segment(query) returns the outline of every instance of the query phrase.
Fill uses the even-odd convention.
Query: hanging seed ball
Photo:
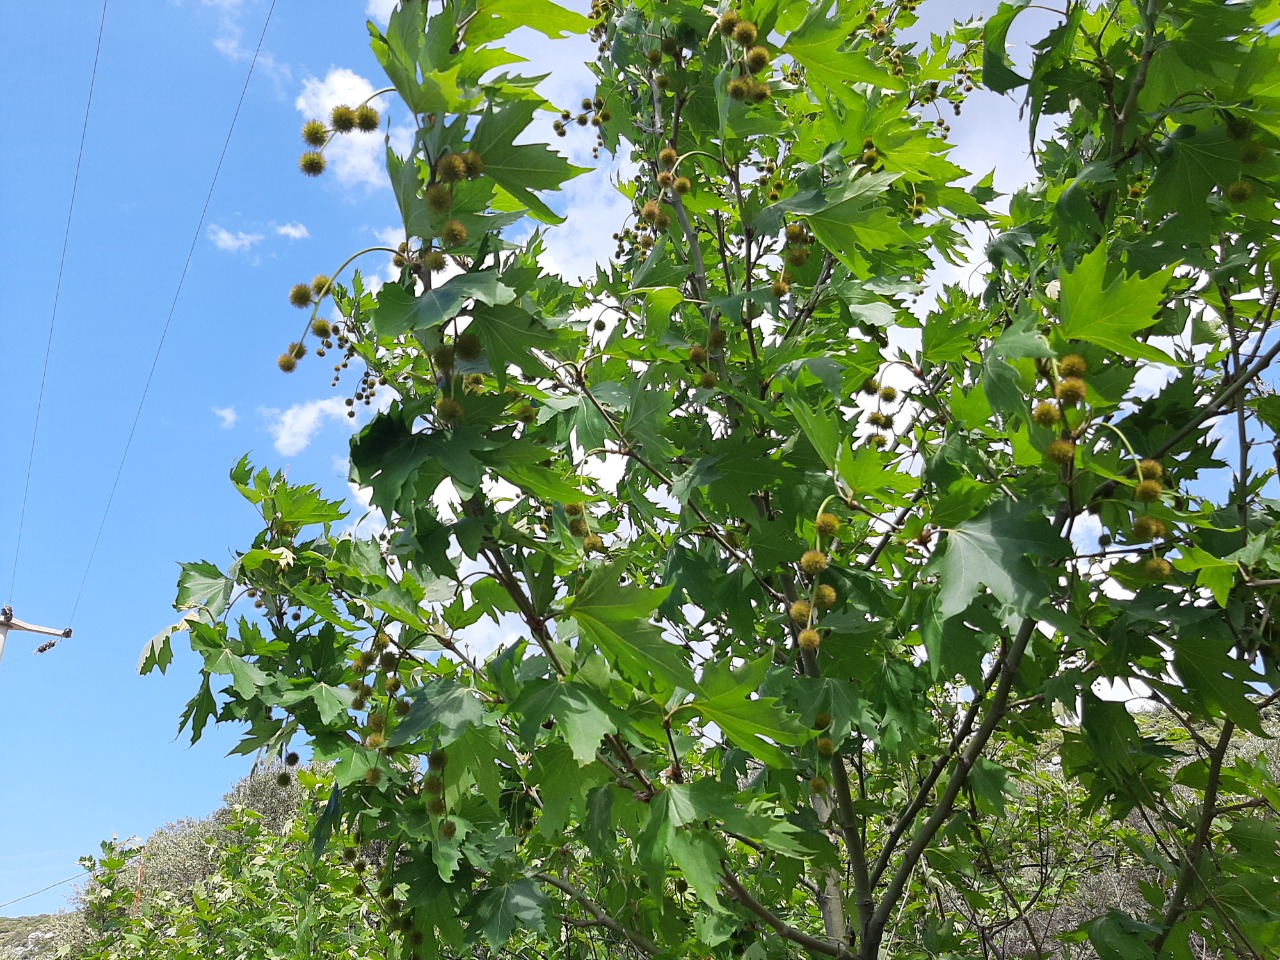
[[[306,121],[302,128],[302,138],[307,145],[318,148],[324,145],[328,136],[328,129],[323,122],[317,119]]]
[[[276,782],[279,787],[288,787],[292,781],[291,774],[285,771],[280,771],[276,777]]]
[[[524,404],[515,410],[515,416],[518,421],[527,425],[535,423],[537,419],[537,411],[531,404]]]
[[[820,775],[815,775],[809,781],[809,785],[812,792],[818,794],[825,794],[829,789],[829,784],[826,778]]]
[[[292,752],[287,753],[284,759],[285,764],[290,767],[296,767],[300,761],[300,757],[298,753],[290,751]]]
[[[1163,488],[1159,481],[1148,479],[1140,481],[1136,486],[1134,492],[1134,499],[1141,503],[1153,503],[1159,500],[1163,491]]]
[[[440,419],[446,422],[452,423],[461,419],[466,411],[463,405],[458,399],[450,397],[441,397],[436,403],[436,412]]]
[[[1241,204],[1246,202],[1252,198],[1254,190],[1253,184],[1249,181],[1245,180],[1237,180],[1227,187],[1225,193],[1227,199],[1231,202],[1237,204]]]
[[[714,389],[718,384],[718,378],[717,374],[711,371],[706,371],[701,374],[699,381],[699,385],[704,389]]]
[[[813,595],[813,603],[818,609],[825,610],[833,608],[836,604],[838,598],[835,589],[831,586],[827,584],[819,584],[815,589]]]
[[[807,624],[812,614],[812,607],[808,600],[798,599],[791,604],[789,610],[789,615],[792,620],[799,624]]]
[[[834,755],[835,751],[835,745],[832,739],[826,736],[817,738],[816,747],[817,752],[820,757],[828,758]]]
[[[796,267],[801,267],[807,262],[811,254],[810,248],[803,246],[795,246],[787,251],[786,261],[789,266]]]
[[[447,766],[448,760],[447,754],[442,750],[434,750],[429,752],[427,757],[428,763],[428,768],[433,771],[442,771]]]
[[[1061,377],[1082,377],[1087,373],[1088,367],[1086,360],[1078,354],[1068,354],[1061,359],[1058,364],[1058,372]]]
[[[802,224],[793,222],[786,225],[784,233],[786,242],[790,244],[799,244],[807,241],[807,232]]]
[[[1032,421],[1041,427],[1052,427],[1058,424],[1062,419],[1060,407],[1056,403],[1049,401],[1042,401],[1035,406],[1032,413]]]
[[[660,167],[664,169],[670,169],[674,167],[678,160],[678,154],[676,150],[670,147],[665,147],[658,153],[658,162]]]
[[[483,157],[477,151],[470,149],[462,151],[461,157],[464,167],[466,175],[468,179],[475,179],[483,174],[485,167]]]
[[[446,812],[447,808],[444,800],[440,797],[432,797],[426,804],[427,811],[434,816],[441,816]]]
[[[702,346],[694,344],[689,350],[689,360],[695,364],[700,365],[705,363],[707,359],[707,352]]]
[[[322,174],[327,166],[327,162],[323,153],[313,151],[303,153],[299,160],[299,167],[302,172],[309,176],[318,176]]]
[[[665,189],[671,187],[675,181],[675,177],[672,172],[665,170],[658,173],[656,180],[659,186]]]
[[[892,423],[892,418],[880,411],[874,411],[869,414],[867,419],[870,426],[878,430],[887,429],[891,427]]]
[[[385,738],[381,733],[373,732],[366,736],[365,741],[365,746],[371,749],[380,749],[385,743]]]
[[[1133,530],[1135,538],[1140,541],[1150,541],[1164,538],[1167,533],[1167,527],[1165,523],[1157,518],[1145,514],[1134,519]]]
[[[1168,578],[1172,572],[1172,567],[1168,560],[1161,557],[1152,557],[1145,560],[1142,565],[1142,571],[1148,578],[1162,580]]]
[[[841,522],[839,517],[829,512],[823,512],[818,517],[816,521],[816,529],[818,534],[825,537],[832,537],[840,530]]]
[[[1067,439],[1058,439],[1051,442],[1046,449],[1046,457],[1052,462],[1061,466],[1067,466],[1074,462],[1076,444],[1072,441]]]
[[[896,388],[889,386],[885,386],[880,390],[879,395],[880,399],[887,403],[892,403],[896,401],[898,394]]]
[[[785,279],[779,278],[773,282],[771,289],[772,295],[776,298],[781,298],[790,292],[790,285]]]
[[[727,37],[731,36],[741,20],[739,16],[735,11],[728,11],[721,16],[718,24],[718,28],[721,34]]]
[[[331,286],[331,280],[328,276],[322,275],[316,275],[311,282],[311,292],[318,298],[326,294]]]
[[[445,839],[451,839],[457,834],[457,823],[452,820],[443,820],[439,828],[441,836]]]
[[[583,515],[585,510],[585,504],[580,503],[568,503],[564,505],[564,510],[565,514],[571,517],[579,517]]]
[[[435,273],[443,271],[446,267],[448,263],[446,255],[441,250],[430,250],[422,258],[422,265],[430,272]]]
[[[769,99],[772,91],[768,83],[752,82],[749,86],[747,98],[751,103],[758,104],[763,102]]]
[[[743,47],[750,47],[754,45],[757,39],[758,32],[756,26],[752,23],[748,21],[739,21],[733,28],[731,35],[734,42]]]
[[[293,286],[290,291],[289,298],[290,303],[295,307],[300,309],[304,309],[312,305],[312,294],[310,286],[304,283],[300,283]]]
[[[735,77],[728,82],[726,86],[726,92],[731,99],[737,101],[744,101],[747,97],[750,90],[750,84],[744,79]]]
[[[448,153],[438,159],[436,166],[436,174],[438,179],[445,183],[456,183],[466,178],[466,163],[459,154]]]
[[[355,114],[355,121],[357,129],[363,132],[372,132],[378,129],[380,122],[380,115],[377,109],[367,104],[358,107]]]
[[[370,786],[377,786],[381,783],[383,774],[381,769],[376,767],[370,767],[365,771],[364,778],[365,782]]]
[[[430,773],[423,779],[423,791],[430,795],[439,795],[443,793],[444,789],[444,784],[442,779],[437,773]]]
[[[313,321],[310,328],[313,335],[322,339],[326,339],[330,337],[332,333],[332,328],[328,320],[322,317],[316,317]]]
[[[576,537],[585,537],[589,532],[589,525],[585,518],[581,517],[573,517],[569,523],[569,530],[572,535]]]
[[[654,200],[648,200],[642,207],[640,213],[641,219],[649,222],[653,222],[657,220],[661,212],[660,205]]]
[[[1164,470],[1162,465],[1159,461],[1152,459],[1142,459],[1138,466],[1138,474],[1141,480],[1160,480],[1164,475]]]
[[[436,213],[444,214],[452,210],[454,203],[454,195],[450,187],[442,183],[435,183],[426,188],[424,195],[424,199],[429,209]]]
[[[1084,401],[1086,394],[1086,386],[1084,381],[1077,377],[1065,377],[1055,385],[1055,396],[1062,403],[1072,405]]]
[[[726,345],[728,337],[727,331],[717,328],[710,331],[708,335],[708,345],[713,349],[718,349],[722,348]]]
[[[441,226],[440,238],[448,246],[458,246],[467,242],[468,234],[466,227],[458,220],[452,219],[447,221]]]
[[[829,564],[828,556],[819,550],[807,550],[799,560],[800,567],[804,574],[811,577],[817,576],[826,570]]]
[[[479,358],[483,352],[483,344],[479,336],[471,332],[463,332],[456,339],[455,349],[458,357],[466,361],[473,361]]]
[[[357,120],[356,110],[347,105],[338,105],[333,108],[330,115],[330,126],[339,133],[347,133],[355,128]]]
[[[797,639],[797,643],[802,650],[806,652],[812,653],[817,651],[821,643],[821,637],[817,630],[808,628],[799,632]]]
[[[689,193],[693,187],[690,178],[682,176],[675,179],[673,186],[674,192],[679,195],[685,195]]]
[[[746,63],[748,70],[752,73],[758,73],[767,67],[770,61],[770,52],[763,46],[753,46],[748,52],[746,58]]]
[[[582,541],[582,547],[585,552],[604,552],[604,543],[602,538],[597,534],[592,533],[585,536]]]
[[[278,356],[277,361],[277,366],[282,372],[291,373],[297,368],[297,359],[289,354],[285,353]]]

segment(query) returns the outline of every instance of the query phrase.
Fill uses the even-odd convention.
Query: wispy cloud
[[[276,452],[286,456],[297,455],[305,450],[326,421],[335,420],[355,426],[355,420],[347,416],[348,408],[342,397],[331,397],[297,404],[283,411],[275,409],[262,409],[262,413],[267,419],[267,429],[272,436]]]
[[[287,237],[292,240],[305,239],[309,237],[309,232],[305,225],[294,222],[274,226],[274,232],[278,235]]]
[[[218,249],[233,253],[247,250],[264,239],[262,234],[239,231],[234,233],[216,224],[211,224],[208,229],[207,234],[209,238]]]
[[[218,24],[213,40],[213,46],[221,54],[234,61],[247,61],[254,55],[259,28],[255,30],[247,44],[243,20],[246,7],[246,0],[200,0],[203,6],[216,8]],[[290,78],[291,71],[288,65],[279,63],[269,51],[263,49],[258,51],[255,68],[263,71],[279,86]]]
[[[366,5],[366,15],[370,18],[382,24],[386,24],[389,20],[390,15],[397,5],[397,0],[367,0]]]
[[[238,419],[238,414],[232,405],[228,407],[216,407],[212,408],[212,412],[221,420],[221,426],[225,429],[229,429],[237,423]]]

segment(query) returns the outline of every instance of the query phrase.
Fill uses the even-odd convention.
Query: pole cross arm
[[[0,607],[0,660],[2,660],[5,644],[10,630],[26,632],[55,637],[59,639],[69,638],[72,634],[71,627],[61,630],[27,623],[14,617],[12,608],[8,606]]]

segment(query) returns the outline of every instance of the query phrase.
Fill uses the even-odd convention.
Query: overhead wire
[[[46,387],[53,340],[78,186],[87,137],[87,133],[103,39],[108,2],[103,1],[84,115],[55,287],[51,316],[37,395],[36,407],[19,516],[16,532],[13,561],[8,589],[8,603],[12,603],[21,551],[21,546],[43,401]]]
[[[84,570],[67,623],[72,624],[79,606],[123,472],[137,429],[145,402],[149,393],[160,358],[209,208],[224,160],[276,5],[276,0],[272,0],[250,62],[249,68],[227,132],[175,291],[138,403]]]
[[[34,897],[57,887],[81,878],[88,875],[90,872],[86,870],[71,877],[58,881],[40,889],[11,900],[4,903],[0,903],[0,909],[6,908],[12,905]]]

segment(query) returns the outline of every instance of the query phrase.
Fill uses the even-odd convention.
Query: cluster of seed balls
[[[725,92],[732,100],[758,104],[771,99],[771,89],[768,83],[758,80],[756,76],[768,67],[771,61],[770,51],[758,42],[758,28],[754,23],[741,18],[737,12],[729,11],[722,15],[718,23],[718,28],[721,35],[731,42],[735,51],[734,59],[735,75],[726,84]]]
[[[1063,410],[1086,402],[1088,362],[1079,354],[1068,354],[1058,361],[1053,400],[1044,400],[1036,404],[1032,412],[1032,421],[1039,426],[1056,430],[1064,420]],[[1132,499],[1144,506],[1159,502],[1164,492],[1164,466],[1157,460],[1148,458],[1138,461]],[[1167,524],[1144,512],[1134,519],[1132,529],[1135,540],[1142,542],[1152,542],[1166,538],[1168,534]],[[1075,463],[1076,441],[1071,435],[1055,438],[1046,446],[1045,455],[1052,462],[1065,469]],[[1152,556],[1141,563],[1142,573],[1154,579],[1165,579],[1171,574],[1172,566],[1161,556]]]
[[[308,176],[318,176],[326,170],[327,162],[323,150],[334,134],[346,134],[354,131],[371,132],[378,130],[381,118],[377,109],[367,104],[354,108],[347,105],[337,105],[331,111],[328,126],[320,119],[309,120],[302,126],[302,139],[312,149],[303,153],[299,160],[299,169]]]
[[[888,440],[884,433],[893,429],[893,414],[885,411],[885,406],[891,406],[899,402],[899,393],[897,389],[888,385],[883,386],[873,377],[863,383],[862,394],[878,398],[877,409],[867,414],[867,422],[876,432],[867,437],[867,444],[877,448],[882,448],[887,445]]]
[[[552,126],[557,136],[562,137],[567,136],[568,124],[573,122],[582,127],[590,126],[596,129],[596,141],[592,149],[592,159],[599,159],[599,151],[604,146],[603,127],[612,117],[611,111],[606,107],[603,98],[584,98],[581,102],[581,110],[576,115],[568,109],[561,110],[559,118],[553,121]]]
[[[838,598],[836,591],[831,585],[819,582],[821,575],[828,569],[829,561],[828,555],[819,548],[823,539],[832,540],[837,536],[841,528],[841,521],[835,514],[824,512],[817,517],[815,525],[818,545],[804,552],[798,563],[801,572],[811,583],[810,597],[798,599],[792,602],[788,610],[789,617],[799,629],[796,641],[801,650],[807,653],[816,653],[821,643],[821,635],[815,627],[815,611],[829,610],[836,605]]]
[[[564,505],[565,514],[569,517],[569,531],[573,536],[581,538],[584,552],[605,552],[605,546],[601,536],[591,530],[589,520],[590,514],[586,511],[584,503],[570,503]]]

